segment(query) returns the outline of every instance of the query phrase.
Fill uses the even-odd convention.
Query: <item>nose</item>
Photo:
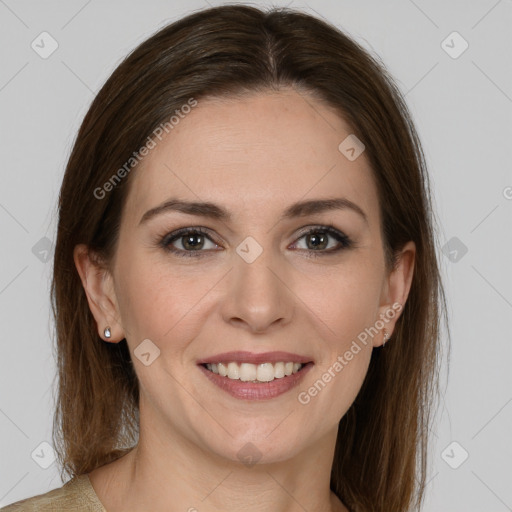
[[[228,283],[222,309],[222,314],[225,321],[238,328],[242,327],[253,333],[261,333],[266,332],[278,326],[282,327],[291,321],[293,315],[295,302],[293,292],[288,286],[286,261],[279,265],[269,250],[264,250],[260,256],[252,263],[248,263],[242,258],[237,255],[234,256],[234,267],[228,275]]]

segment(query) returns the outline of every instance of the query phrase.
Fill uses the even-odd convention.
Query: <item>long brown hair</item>
[[[435,222],[429,181],[421,145],[402,95],[383,65],[337,27],[302,12],[279,7],[266,11],[250,6],[230,5],[197,11],[161,29],[127,56],[99,91],[83,120],[66,168],[59,199],[59,216],[52,287],[52,305],[56,329],[56,356],[59,376],[53,438],[63,478],[87,473],[122,456],[137,443],[139,387],[125,339],[117,344],[104,343],[99,337],[72,255],[75,245],[85,243],[109,269],[115,253],[123,207],[137,164],[128,169],[126,163],[157,129],[193,97],[196,101],[213,96],[237,97],[247,93],[290,87],[304,95],[308,94],[332,108],[350,124],[353,133],[363,142],[378,190],[388,271],[393,268],[395,254],[409,239],[416,243],[416,258],[411,290],[390,342],[372,352],[369,371],[356,400],[339,423],[330,487],[352,511],[399,512],[421,507],[426,484],[428,432],[437,397],[440,354],[440,318],[447,308],[436,255]],[[126,173],[111,187],[104,186],[124,164]]]

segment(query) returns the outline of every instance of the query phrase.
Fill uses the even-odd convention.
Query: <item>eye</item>
[[[352,247],[353,243],[349,237],[332,226],[315,226],[317,227],[310,228],[300,236],[299,241],[295,242],[294,246],[297,246],[300,240],[304,239],[305,245],[307,247],[298,247],[298,248],[309,252],[311,256],[317,256],[333,254],[345,249]],[[334,239],[337,243],[330,243],[329,239]]]
[[[160,245],[165,249],[175,254],[180,257],[194,257],[201,256],[203,252],[207,252],[202,249],[208,249],[210,250],[219,247],[207,234],[208,232],[202,228],[184,228],[167,235],[160,241]],[[213,246],[214,247],[208,247],[208,242]]]

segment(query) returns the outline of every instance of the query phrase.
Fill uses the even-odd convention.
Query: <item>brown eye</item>
[[[329,235],[323,232],[317,232],[306,235],[306,244],[308,248],[315,249],[326,249],[329,241]]]
[[[186,228],[166,235],[161,241],[160,244],[164,249],[177,255],[186,257],[189,256],[202,256],[203,254],[219,247],[206,233],[205,231],[199,228],[190,229]]]
[[[204,239],[204,235],[198,233],[192,234],[181,236],[181,243],[185,250],[197,250],[201,249],[204,245],[205,240]]]
[[[302,234],[299,240],[304,239],[305,243],[305,247],[298,247],[299,249],[308,251],[315,256],[332,254],[344,249],[350,248],[353,244],[349,237],[330,226],[320,227],[320,226],[312,229]],[[331,244],[329,239],[334,239],[337,243]],[[297,245],[298,241],[294,244]]]

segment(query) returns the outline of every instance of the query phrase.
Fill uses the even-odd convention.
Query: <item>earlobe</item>
[[[87,246],[83,244],[78,244],[74,250],[74,261],[84,289],[90,309],[97,323],[99,336],[106,341],[111,342],[118,342],[124,338],[121,323],[118,321],[119,315],[111,274],[105,267],[99,264],[97,260],[93,258]]]

